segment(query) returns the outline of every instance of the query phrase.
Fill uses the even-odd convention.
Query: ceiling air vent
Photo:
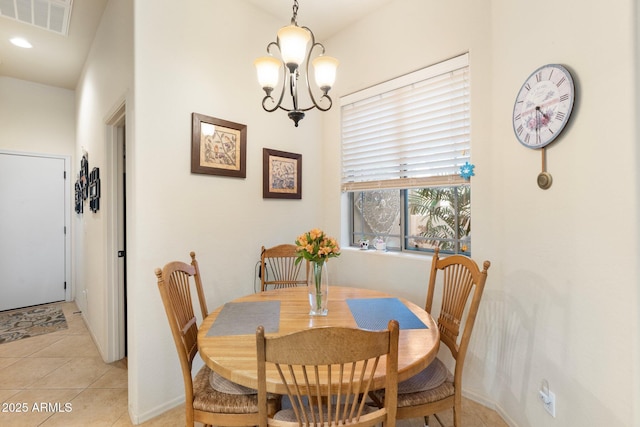
[[[5,17],[43,29],[67,36],[73,0],[0,0],[0,16]]]

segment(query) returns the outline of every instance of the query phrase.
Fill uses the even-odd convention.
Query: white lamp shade
[[[254,62],[257,72],[259,83],[263,89],[265,88],[269,88],[273,89],[278,84],[280,75],[279,74],[281,64],[279,60],[271,56],[267,56],[256,59]]]
[[[329,90],[334,84],[336,76],[336,72],[339,62],[336,58],[322,55],[316,58],[311,62],[314,68],[316,84],[323,90]]]
[[[310,39],[310,33],[304,29],[294,25],[289,25],[280,29],[277,34],[278,41],[283,61],[291,70],[293,64],[295,64],[294,69],[304,61],[307,51],[307,45]]]

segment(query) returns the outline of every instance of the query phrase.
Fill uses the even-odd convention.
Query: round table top
[[[230,380],[247,387],[257,389],[257,359],[255,329],[264,324],[266,335],[282,335],[314,327],[337,326],[358,328],[358,324],[352,313],[348,300],[377,299],[381,301],[400,302],[421,322],[422,326],[415,329],[404,328],[400,319],[398,381],[402,381],[420,372],[437,356],[440,340],[438,328],[430,314],[418,306],[402,298],[396,298],[384,292],[358,288],[329,286],[328,316],[310,316],[307,287],[297,287],[266,291],[245,296],[219,307],[208,315],[199,328],[198,343],[200,355],[209,368]],[[270,369],[267,364],[267,391],[279,394],[286,394],[286,390],[282,388],[277,371]],[[385,364],[380,362],[373,386],[384,387]],[[273,307],[278,306],[277,311],[259,313],[266,306]],[[239,303],[271,302],[263,305],[240,304]],[[377,310],[370,310],[366,315],[375,317]],[[386,329],[386,321],[381,329]],[[279,321],[275,319],[279,312]],[[220,315],[224,308],[226,313]]]

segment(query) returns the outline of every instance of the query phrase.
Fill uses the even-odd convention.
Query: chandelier
[[[324,55],[325,49],[322,44],[316,42],[313,32],[307,27],[299,27],[297,21],[298,1],[294,0],[293,7],[293,14],[290,25],[281,28],[277,33],[277,41],[267,44],[267,51],[269,55],[256,59],[254,63],[257,70],[258,80],[266,95],[262,101],[263,109],[268,112],[275,112],[278,108],[288,112],[288,117],[292,119],[297,128],[300,120],[304,118],[306,111],[317,108],[321,111],[328,111],[332,105],[332,101],[328,94],[335,80],[338,63],[337,59]],[[313,105],[304,108],[300,107],[298,97],[298,81],[300,74],[300,69],[305,62],[304,84]],[[309,82],[309,61],[313,66],[316,85],[323,94],[317,101]],[[280,86],[280,69],[284,70],[285,80],[281,83],[282,88],[277,101],[272,97],[272,93],[276,87]],[[284,107],[282,103],[287,85],[292,99],[290,108]],[[280,58],[274,56],[271,49],[277,49]],[[311,62],[311,57],[315,51],[318,55]]]

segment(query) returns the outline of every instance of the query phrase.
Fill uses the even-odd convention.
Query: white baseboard
[[[466,398],[484,406],[497,412],[507,425],[511,427],[519,427],[516,423],[496,402],[485,397],[470,391],[463,390],[462,395]]]
[[[143,423],[152,419],[180,405],[184,405],[185,401],[184,396],[180,396],[154,408],[144,413],[140,414],[134,414],[130,405],[129,407],[129,414],[132,424],[137,425]]]

